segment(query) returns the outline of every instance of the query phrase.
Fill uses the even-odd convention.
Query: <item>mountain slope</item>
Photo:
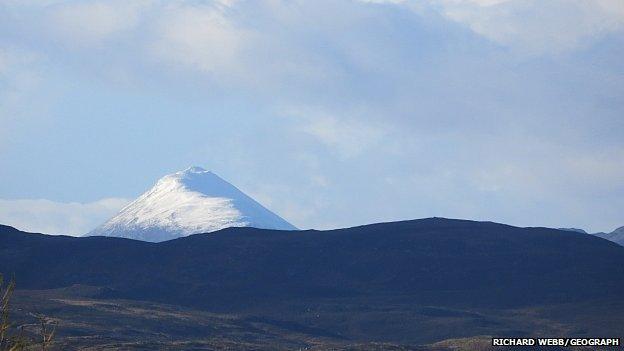
[[[618,228],[612,232],[608,233],[604,233],[602,232],[593,234],[595,235],[602,238],[612,241],[621,245],[624,246],[624,226]]]
[[[152,243],[116,238],[93,237],[77,238],[26,234],[4,226],[0,231],[0,268],[4,274],[15,275],[21,287],[34,289],[55,288],[79,284],[106,286],[116,296],[219,308],[240,308],[254,302],[270,303],[290,299],[335,297],[350,298],[358,297],[377,298],[409,295],[414,301],[456,304],[462,303],[488,306],[517,305],[556,301],[560,302],[617,296],[624,291],[624,248],[609,241],[588,235],[543,228],[519,228],[500,224],[434,218],[421,220],[378,224],[337,230],[292,232],[246,228],[229,228],[208,235],[200,234],[160,243]]]
[[[71,237],[24,233],[10,227],[0,226],[0,273],[15,277],[17,285],[31,299],[39,299],[40,290],[57,288],[61,291],[81,291],[86,286],[97,287],[95,295],[88,295],[123,314],[125,324],[136,309],[127,301],[140,301],[145,308],[141,314],[158,320],[153,333],[180,338],[188,331],[177,322],[167,322],[148,306],[163,304],[244,317],[246,321],[240,329],[218,338],[250,336],[267,323],[292,332],[288,339],[331,336],[334,341],[377,341],[407,343],[422,343],[478,335],[545,335],[594,337],[598,335],[621,335],[624,306],[621,297],[624,291],[624,247],[591,235],[544,228],[519,228],[493,223],[432,218],[420,220],[379,224],[328,231],[279,231],[236,226],[209,234],[199,234],[159,243],[107,237]],[[58,328],[75,328],[68,335],[83,337],[87,334],[79,318],[104,324],[110,338],[137,339],[138,333],[116,318],[97,315],[78,316],[74,307],[49,306],[51,302],[41,301],[41,305],[50,307],[47,314],[65,321]],[[27,304],[20,307],[27,311],[40,311]],[[100,340],[98,336],[84,341],[90,343]],[[61,296],[59,302],[72,300]]]
[[[230,227],[240,227],[249,226],[269,229],[296,230],[296,228],[215,174],[198,167],[193,167],[161,178],[157,184],[123,209],[116,216],[86,235],[91,236],[107,236],[122,237],[155,242],[163,241],[196,233],[207,233]]]

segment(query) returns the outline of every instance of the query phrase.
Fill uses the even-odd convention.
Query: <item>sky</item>
[[[123,0],[0,0],[0,222],[34,232],[79,235],[93,229],[166,174],[195,165],[210,169],[298,227],[323,229],[434,216],[494,221],[523,226],[575,227],[593,231],[610,231],[624,224],[624,4],[621,0],[260,0],[254,1],[232,0]]]

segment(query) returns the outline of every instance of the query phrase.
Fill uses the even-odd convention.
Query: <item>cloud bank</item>
[[[81,236],[108,219],[115,214],[130,201],[126,199],[114,198],[108,198],[89,203],[61,203],[43,199],[33,200],[6,200],[0,199],[0,223],[12,226],[23,231],[59,235]]]

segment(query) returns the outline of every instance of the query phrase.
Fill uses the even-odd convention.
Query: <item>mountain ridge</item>
[[[104,237],[76,238],[26,234],[5,227],[0,229],[0,263],[3,273],[18,276],[24,289],[54,288],[76,284],[107,286],[120,297],[131,298],[141,297],[180,303],[230,306],[278,298],[364,295],[369,294],[415,294],[417,299],[496,304],[533,303],[544,300],[568,300],[624,292],[624,284],[610,278],[624,275],[624,247],[593,236],[545,228],[520,228],[497,223],[432,218],[419,220],[386,223],[326,231],[285,231],[240,227],[232,227],[208,234],[198,234],[159,243]],[[504,287],[503,293],[491,290],[493,286]]]
[[[624,246],[624,226],[622,226],[609,233],[600,232],[598,233],[594,233],[593,235],[612,241],[621,245]]]
[[[609,323],[617,336],[624,286],[624,247],[596,236],[545,228],[521,228],[498,223],[436,218],[382,223],[333,230],[280,231],[247,227],[232,227],[208,234],[197,234],[157,243],[114,237],[73,237],[23,233],[11,227],[0,227],[0,274],[15,278],[18,289],[31,297],[56,289],[68,295],[90,287],[88,297],[125,314],[129,301],[142,301],[143,306],[163,304],[228,315],[248,316],[241,332],[255,331],[259,321],[276,321],[277,325],[292,327],[299,331],[327,331],[352,341],[427,342],[452,337],[478,335],[535,335],[543,332],[544,319],[533,314],[539,308],[548,319],[560,313],[569,333],[561,336],[596,336]],[[117,314],[105,326],[117,339],[120,332],[127,338],[137,338],[133,330],[121,331]],[[164,330],[176,334],[181,330],[177,322],[162,322],[153,329],[156,334]],[[66,323],[71,335],[84,335],[84,329]],[[514,315],[518,321],[510,324],[508,311],[524,311]],[[77,313],[70,306],[65,308],[66,314]],[[569,323],[581,315],[583,322]],[[58,311],[54,306],[49,312],[54,316]],[[526,327],[525,318],[534,326]]]
[[[560,230],[581,233],[595,236],[611,241],[620,245],[624,247],[624,226],[623,226],[616,229],[611,232],[605,233],[606,232],[589,233],[583,229],[573,228],[557,228]]]

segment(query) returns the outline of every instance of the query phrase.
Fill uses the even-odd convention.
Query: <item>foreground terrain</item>
[[[19,288],[14,298],[13,312],[16,322],[34,331],[34,312],[48,316],[57,326],[56,346],[60,349],[178,349],[182,350],[243,349],[436,350],[488,349],[489,336],[614,337],[624,336],[624,279],[624,247],[587,234],[541,228],[519,228],[493,223],[437,219],[380,224],[325,232],[313,231],[289,232],[236,228],[159,243],[151,243],[115,238],[72,238],[23,233],[9,227],[0,227],[0,266],[2,274],[14,275]]]
[[[38,291],[19,291],[14,299],[13,319],[33,336],[37,334],[37,322],[32,313],[48,316],[58,332],[52,349],[67,350],[151,350],[158,349],[181,350],[278,350],[295,349],[320,350],[489,350],[490,336],[569,336],[586,337],[622,335],[624,320],[624,302],[566,304],[514,309],[450,309],[445,307],[397,305],[382,307],[342,304],[340,300],[320,302],[314,305],[314,310],[285,316],[265,310],[246,314],[221,314],[176,306],[143,301],[98,299],[90,296],[98,294],[98,288],[76,286],[65,289]],[[416,339],[408,343],[387,342],[395,334],[413,332]],[[302,302],[293,302],[293,306],[306,304]],[[371,335],[364,334],[372,329]]]

